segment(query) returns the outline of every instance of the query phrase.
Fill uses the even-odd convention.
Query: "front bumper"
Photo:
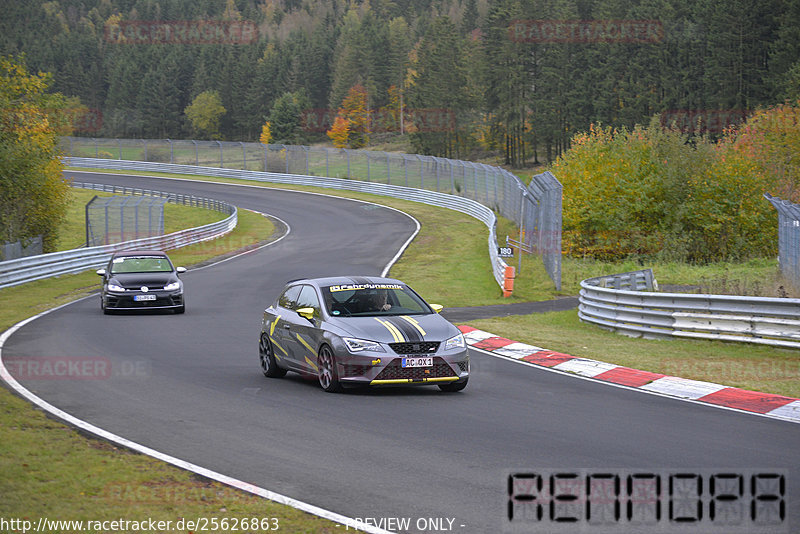
[[[339,381],[343,383],[377,385],[406,384],[410,385],[419,384],[432,384],[454,382],[467,379],[469,375],[469,358],[466,351],[433,356],[433,365],[429,367],[402,367],[402,355],[374,353],[357,357],[352,355],[338,361],[338,373]]]
[[[155,309],[170,309],[179,308],[184,305],[184,298],[183,291],[179,290],[177,291],[153,291],[148,293],[138,292],[128,292],[122,293],[108,292],[103,296],[105,308],[109,310],[132,310]],[[137,295],[155,295],[155,300],[136,300]]]

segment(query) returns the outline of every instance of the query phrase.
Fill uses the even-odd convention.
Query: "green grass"
[[[82,436],[47,417],[4,389],[0,389],[0,473],[0,517],[24,517],[134,519],[147,517],[173,519],[181,516],[278,517],[283,532],[339,532],[341,528],[311,516],[204,481],[164,464]],[[637,368],[800,398],[800,351],[716,342],[632,339],[579,322],[575,311],[474,321],[470,325],[512,339],[552,350]],[[324,190],[328,194],[368,200],[400,209],[416,217],[423,226],[418,236],[389,274],[413,285],[427,300],[452,307],[543,300],[577,293],[580,279],[647,267],[634,262],[613,264],[571,259],[562,261],[563,289],[556,291],[537,258],[524,256],[513,296],[504,300],[493,277],[487,251],[488,229],[471,217],[417,203],[357,193]],[[94,291],[98,285],[98,277],[91,272],[0,290],[0,329],[4,329],[26,317]],[[699,279],[724,280],[727,287],[750,284],[776,275],[776,262],[764,260],[738,264],[704,266],[652,265],[661,284],[697,284]],[[241,210],[238,230],[220,240],[170,252],[176,263],[186,266],[267,239],[274,230],[261,216]],[[499,220],[498,240],[517,236],[512,222]],[[320,191],[316,188],[279,186],[286,189]],[[254,183],[207,177],[215,182]],[[509,262],[517,267],[517,257]]]

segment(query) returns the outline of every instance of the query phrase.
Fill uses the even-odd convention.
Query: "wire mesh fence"
[[[43,240],[41,236],[36,236],[34,238],[12,242],[7,242],[0,244],[0,261],[4,261],[42,254],[43,252]]]
[[[532,177],[527,189],[528,195],[524,196],[527,208],[525,211],[526,245],[541,256],[547,272],[556,285],[557,290],[561,290],[561,244],[562,216],[562,185],[550,171]]]
[[[779,263],[782,274],[796,287],[800,288],[800,204],[795,204],[785,200],[765,194],[765,198],[773,205],[778,212],[779,219],[778,234]]]
[[[71,157],[100,158],[180,164],[312,176],[340,178],[408,187],[458,195],[478,202],[520,226],[527,225],[525,197],[531,194],[519,178],[504,169],[486,164],[428,156],[376,151],[340,149],[321,147],[234,142],[185,140],[107,139],[66,137],[61,140],[64,152]],[[558,202],[548,200],[528,209],[537,213],[537,234],[557,226],[560,237],[561,203],[559,197]],[[560,287],[560,238],[556,242],[551,238],[549,243],[536,246],[537,252],[542,253],[545,266],[556,287]],[[546,250],[548,260],[544,260]]]
[[[168,200],[164,198],[145,196],[123,196],[101,197],[95,196],[86,204],[85,211],[86,247],[105,245],[164,234],[164,205]]]

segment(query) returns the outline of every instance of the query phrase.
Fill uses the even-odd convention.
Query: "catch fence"
[[[781,272],[795,287],[800,288],[800,205],[766,194],[765,198],[773,205],[778,212],[779,218],[778,236],[779,260]]]
[[[85,211],[86,243],[87,247],[102,245],[155,236],[164,234],[164,205],[168,200],[164,198],[145,196],[121,196],[103,197],[95,196],[86,204]]]
[[[474,200],[521,226],[527,235],[538,235],[557,225],[559,238],[555,243],[552,232],[547,238],[548,244],[536,243],[535,251],[542,253],[546,271],[560,289],[560,244],[561,202],[542,202],[536,199],[518,177],[502,168],[486,164],[428,156],[376,151],[340,149],[321,147],[236,142],[181,140],[112,139],[64,137],[62,147],[67,156],[166,163],[308,176],[330,177],[407,187],[455,195]],[[536,213],[537,223],[524,214]],[[536,223],[535,229],[526,227]]]

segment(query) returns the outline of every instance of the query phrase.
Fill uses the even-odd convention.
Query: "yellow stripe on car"
[[[271,337],[270,336],[270,340],[274,346],[278,348],[282,352],[286,355],[288,356],[288,352],[279,344]]]
[[[394,338],[395,342],[405,342],[406,340],[400,330],[389,322],[388,321],[384,321],[378,318],[374,319],[387,328]]]
[[[385,379],[373,380],[369,383],[372,385],[387,384],[401,384],[408,383],[431,382],[450,382],[459,380],[459,377],[442,377],[438,378],[430,378],[412,379],[408,378],[404,379]]]
[[[319,369],[316,363],[307,357],[305,357],[305,361],[316,371],[317,371],[318,373]]]
[[[300,343],[307,348],[310,352],[316,356],[316,352],[299,334],[295,334],[295,336]]]
[[[270,338],[274,333],[274,331],[279,321],[281,316],[279,314],[271,325],[270,330]]]
[[[420,332],[422,336],[425,336],[426,334],[425,330],[422,328],[418,321],[409,316],[401,316],[402,320],[403,319],[409,323],[413,326]]]

